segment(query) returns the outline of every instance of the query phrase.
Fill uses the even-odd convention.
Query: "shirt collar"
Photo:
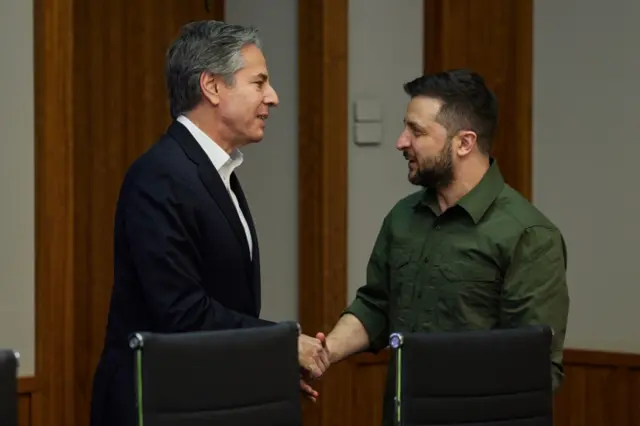
[[[491,158],[489,168],[478,184],[459,200],[457,204],[469,214],[476,225],[479,222],[503,189],[504,185],[504,180],[495,159]],[[422,197],[418,202],[418,205],[425,205],[435,212],[439,212],[440,209],[437,200],[436,191],[430,188],[426,188]]]
[[[180,115],[176,120],[183,124],[196,140],[208,157],[213,165],[223,178],[228,179],[233,170],[242,164],[243,160],[243,153],[237,149],[233,150],[230,155],[225,151],[189,119],[185,115]]]

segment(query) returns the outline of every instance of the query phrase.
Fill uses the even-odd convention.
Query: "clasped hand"
[[[300,334],[298,344],[299,363],[301,368],[301,375],[300,386],[302,391],[311,399],[315,401],[319,394],[311,387],[310,382],[315,379],[323,375],[330,365],[329,351],[326,344],[326,339],[323,333],[317,333],[315,338],[304,334]]]

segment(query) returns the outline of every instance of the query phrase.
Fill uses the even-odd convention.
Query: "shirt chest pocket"
[[[440,267],[442,282],[439,288],[440,297],[449,305],[481,310],[485,312],[494,312],[498,310],[502,283],[501,275],[499,269],[494,265],[479,260],[477,261],[455,261],[444,264]]]
[[[414,294],[415,286],[416,265],[414,259],[412,259],[412,252],[410,248],[405,246],[391,246],[389,253],[389,279],[392,309],[405,309],[410,306]]]

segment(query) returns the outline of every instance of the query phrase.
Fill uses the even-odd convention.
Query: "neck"
[[[228,154],[230,154],[237,147],[230,138],[225,138],[224,133],[223,126],[216,121],[218,120],[212,120],[212,111],[207,111],[203,106],[198,106],[184,115],[190,120],[201,130]]]
[[[459,200],[477,186],[490,167],[489,158],[487,157],[478,155],[477,157],[465,159],[463,164],[459,164],[454,173],[454,178],[451,184],[444,188],[438,190],[437,195],[438,201],[442,212],[457,204]]]

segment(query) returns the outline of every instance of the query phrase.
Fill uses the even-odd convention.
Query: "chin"
[[[257,131],[252,134],[248,135],[248,139],[250,143],[257,143],[262,141],[264,137],[264,131],[262,130],[258,131]]]
[[[420,181],[418,173],[415,171],[410,171],[407,176],[408,182],[414,185],[420,185]]]

